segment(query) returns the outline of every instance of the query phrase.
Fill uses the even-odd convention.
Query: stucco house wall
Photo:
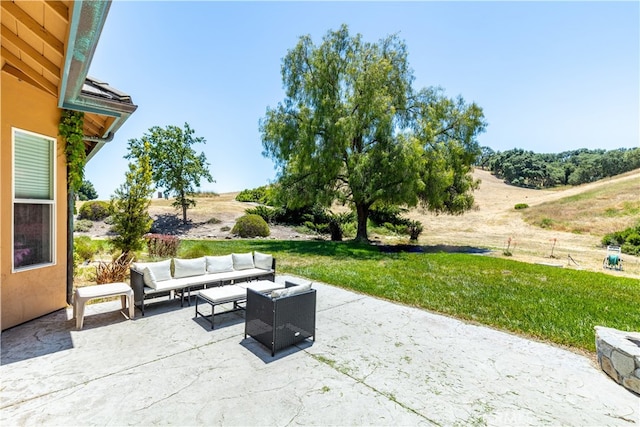
[[[66,210],[67,206],[66,169],[63,143],[58,136],[58,127],[61,111],[57,105],[57,98],[3,71],[0,78],[2,118],[1,122],[0,217],[0,273],[1,328],[3,330],[47,313],[66,307]],[[12,127],[57,139],[55,158],[54,181],[55,179],[54,256],[54,264],[20,271],[12,271],[13,176]]]

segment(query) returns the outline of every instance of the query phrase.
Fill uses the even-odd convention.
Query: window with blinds
[[[18,270],[52,264],[54,260],[54,220],[55,210],[54,181],[55,138],[45,136],[13,128],[13,269]]]

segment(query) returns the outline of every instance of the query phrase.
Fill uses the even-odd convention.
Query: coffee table
[[[268,280],[256,280],[258,281],[242,282],[226,285],[218,286],[200,290],[196,296],[195,312],[196,319],[199,315],[205,318],[210,322],[212,331],[214,328],[214,319],[215,315],[232,312],[245,309],[244,305],[240,305],[246,302],[248,288],[261,293],[267,293],[277,289],[284,288],[284,285],[275,283]],[[206,303],[211,306],[211,314],[206,314],[199,310],[198,305],[199,302]],[[234,304],[231,309],[215,313],[215,306],[232,303]]]

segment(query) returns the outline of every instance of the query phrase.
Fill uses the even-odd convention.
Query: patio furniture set
[[[124,283],[113,283],[80,288],[76,290],[73,306],[77,329],[82,329],[85,303],[92,298],[121,296],[123,310],[128,300],[130,318],[134,319],[134,307],[138,307],[144,317],[146,300],[163,296],[179,297],[183,307],[185,298],[189,306],[193,291],[195,299],[195,318],[201,316],[209,321],[214,330],[214,316],[240,310],[245,310],[245,337],[250,336],[270,349],[272,356],[279,350],[309,338],[315,339],[316,290],[311,288],[311,283],[301,286],[287,281],[284,285],[275,283],[276,260],[271,255],[254,252],[221,256],[207,256],[191,259],[175,258],[156,262],[134,263],[131,267],[131,285]],[[227,305],[227,310],[216,313],[216,307]],[[209,310],[202,310],[207,305],[211,306]]]

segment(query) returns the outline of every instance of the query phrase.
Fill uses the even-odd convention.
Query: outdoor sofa
[[[133,263],[130,269],[130,283],[134,293],[134,301],[144,317],[145,300],[165,296],[173,297],[178,293],[182,306],[186,295],[189,303],[191,291],[208,287],[254,280],[275,280],[276,260],[272,255],[255,252],[218,256],[206,256],[190,259],[174,258],[156,262],[144,262]]]

